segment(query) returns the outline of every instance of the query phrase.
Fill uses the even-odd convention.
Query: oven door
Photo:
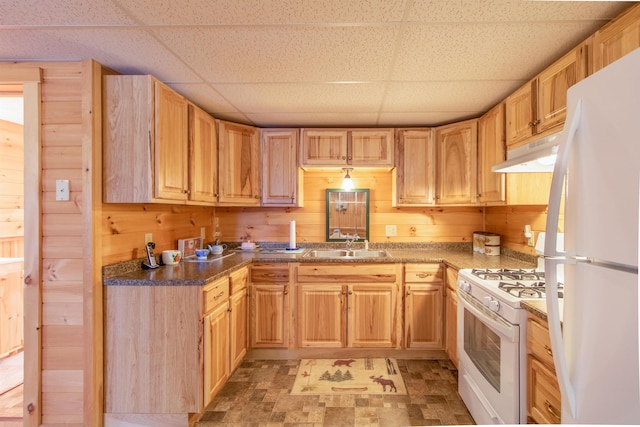
[[[466,292],[459,291],[457,320],[458,328],[459,384],[459,392],[477,424],[517,424],[521,422],[520,405],[520,329],[518,325],[511,324],[490,310]]]

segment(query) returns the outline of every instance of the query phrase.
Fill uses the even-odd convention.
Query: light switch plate
[[[69,180],[56,180],[56,201],[68,201],[70,200],[69,189]]]

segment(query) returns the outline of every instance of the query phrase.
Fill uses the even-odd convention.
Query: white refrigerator
[[[548,318],[555,366],[561,391],[562,423],[593,424],[640,424],[640,390],[638,262],[640,179],[640,48],[569,88],[567,114],[554,171],[546,228],[545,255]],[[557,278],[564,273],[564,309],[560,314],[557,293]],[[559,223],[564,230],[564,252],[556,250],[556,233]]]

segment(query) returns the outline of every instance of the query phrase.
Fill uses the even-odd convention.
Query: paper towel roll
[[[296,243],[296,224],[295,220],[291,220],[290,223],[290,230],[289,245],[289,249],[293,249],[297,248]]]

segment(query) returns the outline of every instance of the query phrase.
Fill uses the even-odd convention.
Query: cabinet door
[[[188,186],[188,102],[181,96],[159,81],[154,81],[155,87],[155,141],[154,145],[155,197],[163,199],[187,200]]]
[[[333,284],[318,284],[304,285],[298,285],[298,303],[296,308],[298,315],[298,342],[300,347],[344,347],[346,331],[345,294],[345,286]]]
[[[438,152],[438,187],[437,204],[466,204],[475,203],[477,199],[477,119],[441,127],[436,129],[436,144]]]
[[[439,350],[444,349],[443,340],[443,284],[423,284],[411,283],[405,285],[405,344],[407,348],[421,348]]]
[[[298,154],[298,129],[270,129],[261,131],[262,175],[262,206],[302,206],[303,199],[299,193],[299,182],[301,178],[299,171],[297,158]]]
[[[215,120],[211,115],[194,105],[189,105],[189,137],[190,141],[189,148],[189,197],[190,201],[207,202],[212,204],[217,201],[217,168],[218,142]]]
[[[396,332],[398,310],[397,305],[397,284],[350,284],[348,288],[348,347],[386,347],[391,348],[396,347],[398,340]]]
[[[435,201],[435,184],[436,180],[435,145],[432,136],[432,129],[409,130],[401,128],[398,132],[398,140],[396,146],[396,167],[394,171],[395,193],[393,200],[396,206],[411,206],[432,205]]]
[[[269,284],[256,283],[252,284],[251,301],[252,310],[251,313],[251,327],[252,347],[259,348],[287,348],[289,339],[289,297],[288,293],[289,286],[281,284]]]
[[[457,295],[452,289],[447,287],[446,289],[445,306],[445,339],[446,343],[445,348],[446,352],[450,359],[456,367],[458,366],[457,349]]]
[[[229,328],[228,303],[223,303],[204,317],[204,407],[208,404],[225,383],[229,376],[229,353],[228,340]]]
[[[542,424],[561,424],[561,397],[557,379],[554,372],[550,370],[533,356],[528,355],[527,407],[529,416],[537,423]]]
[[[301,166],[347,166],[347,146],[348,134],[347,130],[341,129],[336,130],[324,129],[302,129],[302,137],[300,161]]]
[[[219,205],[234,206],[260,206],[260,185],[259,142],[258,129],[253,127],[218,120],[219,142]]]
[[[492,172],[491,168],[505,159],[504,119],[505,115],[504,108],[504,103],[500,103],[493,108],[478,120],[478,198],[478,202],[483,203],[500,204],[505,202],[505,174]]]
[[[246,354],[248,341],[248,297],[247,288],[243,288],[231,295],[230,300],[230,372],[233,372],[239,365]]]
[[[593,41],[592,72],[596,72],[640,46],[640,5],[636,5],[631,7],[613,21],[603,27],[594,34]]]
[[[525,143],[526,139],[534,135],[535,129],[535,116],[536,106],[535,101],[536,85],[536,81],[534,80],[527,83],[506,98],[505,103],[506,129],[506,141],[507,149],[516,147]]]
[[[586,77],[587,69],[586,53],[587,47],[584,45],[580,45],[568,53],[549,67],[539,74],[537,85],[537,102],[538,106],[537,115],[537,133],[542,133],[557,127],[560,131],[566,117],[567,90],[576,83]]]
[[[366,130],[353,130],[349,132],[350,141],[348,148],[348,163],[354,166],[386,166],[393,167],[393,142],[394,140],[393,129],[386,129]]]

